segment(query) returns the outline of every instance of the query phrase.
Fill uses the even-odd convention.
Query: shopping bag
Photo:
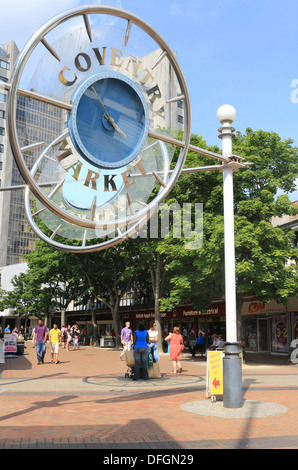
[[[131,351],[125,351],[125,355],[126,363],[128,367],[133,367],[135,366],[135,362],[134,349],[129,350]]]
[[[161,378],[160,368],[159,366],[159,362],[155,362],[157,363],[154,363],[150,366],[148,368],[148,375],[149,379],[154,379]]]
[[[151,353],[149,353],[147,359],[147,367],[149,367],[153,365],[153,357]]]

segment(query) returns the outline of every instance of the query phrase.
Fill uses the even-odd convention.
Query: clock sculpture
[[[26,183],[25,198],[26,215],[33,230],[39,237],[56,248],[73,252],[91,252],[115,245],[138,231],[172,189],[180,174],[188,151],[190,135],[190,104],[186,84],[174,53],[161,36],[144,21],[130,13],[120,9],[101,5],[92,5],[70,10],[52,19],[36,32],[19,55],[13,71],[7,108],[11,147],[19,170]],[[41,134],[42,125],[34,123],[34,116],[38,115],[38,123],[45,121],[45,128],[49,129],[52,124],[45,114],[45,110],[56,110],[55,131]],[[20,116],[18,100],[22,96],[25,116]],[[184,141],[179,140],[180,130]]]

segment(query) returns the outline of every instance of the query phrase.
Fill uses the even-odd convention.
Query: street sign
[[[223,371],[222,362],[224,351],[216,350],[218,351],[209,351],[208,349],[207,356],[207,369],[206,392],[207,399],[210,391],[211,397],[218,397],[223,396]]]

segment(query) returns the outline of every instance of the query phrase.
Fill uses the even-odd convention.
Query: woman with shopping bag
[[[179,356],[182,350],[184,350],[183,338],[181,334],[180,333],[179,327],[174,327],[173,329],[173,333],[170,333],[165,339],[165,341],[170,341],[170,355],[172,359],[173,363],[173,369],[172,373],[176,374],[177,372],[177,367],[178,365],[178,370],[180,374],[182,371],[182,367],[179,361]]]

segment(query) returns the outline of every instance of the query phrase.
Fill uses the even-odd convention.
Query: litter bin
[[[17,355],[23,355],[24,353],[24,341],[20,342],[19,340],[17,343]]]

